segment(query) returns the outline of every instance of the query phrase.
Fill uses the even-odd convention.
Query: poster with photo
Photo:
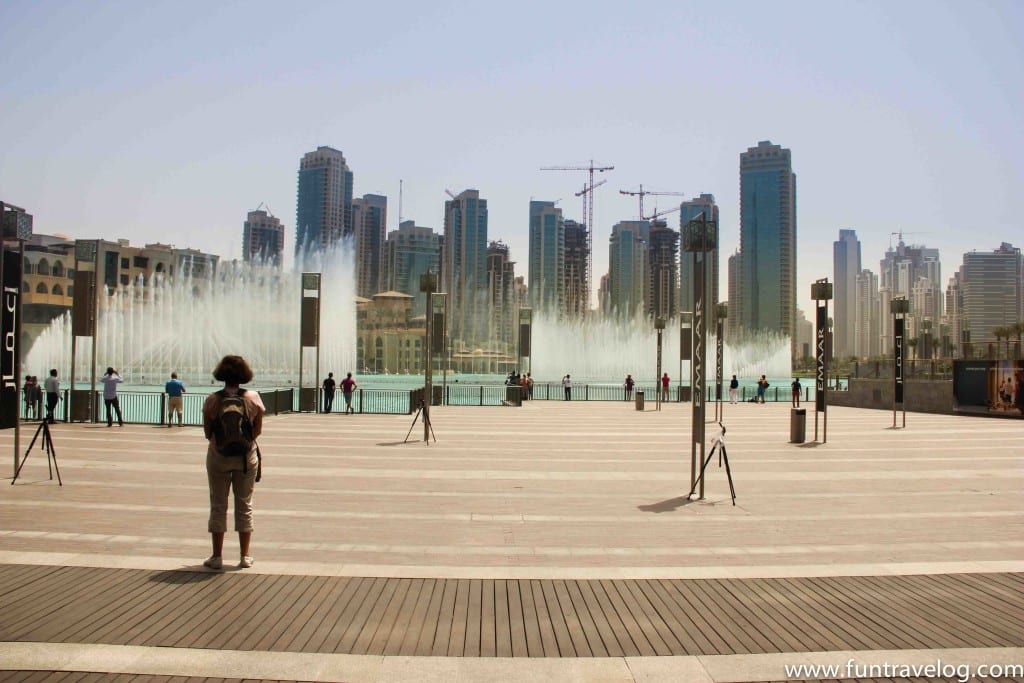
[[[1024,417],[1024,361],[967,360],[954,362],[954,389],[955,408],[958,412],[981,413],[1011,417]]]

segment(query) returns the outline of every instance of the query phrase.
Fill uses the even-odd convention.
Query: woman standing
[[[209,530],[212,541],[212,556],[203,562],[206,567],[219,570],[222,566],[222,553],[227,524],[228,494],[233,491],[235,528],[239,535],[240,555],[239,568],[247,568],[253,565],[250,547],[253,529],[252,510],[253,490],[260,464],[257,457],[256,438],[260,435],[265,407],[258,392],[241,389],[241,385],[253,380],[253,371],[242,356],[228,355],[223,358],[214,371],[213,378],[224,383],[224,389],[208,395],[203,408],[204,433],[209,442],[206,459],[209,486],[210,504]],[[247,445],[239,456],[227,454],[235,451],[240,440]]]

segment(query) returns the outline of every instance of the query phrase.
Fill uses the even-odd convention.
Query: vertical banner
[[[815,410],[821,412],[825,410],[825,394],[827,347],[826,341],[827,331],[827,306],[817,306],[816,315],[816,359],[817,363],[816,376],[816,395]]]
[[[695,261],[699,260],[693,274],[694,307],[693,316],[693,350],[692,369],[693,385],[691,393],[692,407],[692,438],[695,445],[702,446],[704,439],[705,406],[706,390],[706,371],[705,354],[706,346],[705,333],[706,329],[705,318],[705,265],[704,254],[695,254]]]
[[[20,300],[22,273],[21,257],[19,251],[3,250],[2,275],[2,312],[2,323],[1,327],[3,343],[0,352],[0,397],[0,429],[13,428],[17,426],[19,405],[18,366],[20,347],[18,316],[20,309]]]
[[[894,323],[894,395],[896,404],[902,404],[904,401],[904,334],[905,318],[901,317],[896,317]]]
[[[716,329],[716,393],[715,391],[716,400],[721,401],[723,398],[723,359],[724,351],[723,328],[723,319],[718,317]]]

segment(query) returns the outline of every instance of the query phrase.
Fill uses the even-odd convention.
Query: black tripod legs
[[[720,457],[719,467],[724,462],[730,489],[731,497],[733,506],[735,506],[736,496],[727,455],[724,445],[716,443],[707,456],[701,468],[700,474],[695,481],[693,486],[687,497],[688,499],[692,497],[705,476],[707,466],[717,451]]]
[[[49,477],[52,481],[55,468],[59,485],[62,486],[62,482],[55,448],[49,428],[49,423],[45,420],[41,422],[15,471],[14,476],[11,482],[11,486],[15,483],[32,449],[35,445],[40,436],[42,436],[42,442],[41,447],[46,452],[49,471]]]

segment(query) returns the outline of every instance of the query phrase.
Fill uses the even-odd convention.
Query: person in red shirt
[[[662,397],[662,401],[668,401],[670,379],[667,373],[664,373],[661,379]]]
[[[352,377],[352,373],[348,372],[345,379],[342,380],[341,385],[342,390],[346,406],[345,411],[346,414],[350,413],[354,414],[354,409],[352,405],[352,399],[354,390],[356,389],[358,385]]]

